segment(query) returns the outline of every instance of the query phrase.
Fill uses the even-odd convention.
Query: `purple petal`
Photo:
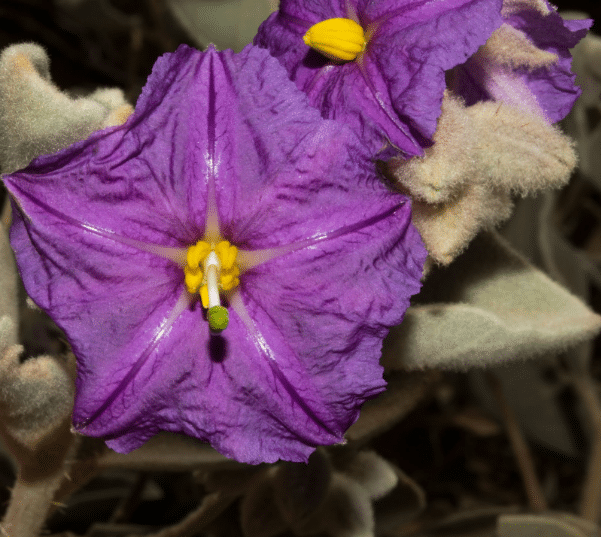
[[[321,119],[267,51],[249,47],[240,54],[195,51],[183,46],[176,53],[163,56],[157,63],[132,116],[124,126],[102,132],[55,155],[39,158],[27,169],[4,179],[14,199],[14,221],[11,238],[28,293],[65,331],[79,360],[74,423],[84,434],[103,437],[117,451],[130,452],[160,430],[180,432],[206,440],[223,453],[244,462],[306,459],[317,445],[340,442],[347,427],[355,420],[362,402],[385,388],[379,361],[381,342],[389,326],[401,322],[410,296],[418,290],[425,250],[410,220],[409,202],[380,185],[358,140],[345,128]],[[222,233],[240,248],[281,250],[243,275],[230,309],[230,326],[219,336],[210,335],[199,301],[191,303],[184,288],[182,268],[161,247],[186,247],[203,236],[210,189],[214,188]]]
[[[546,15],[533,10],[522,10],[506,18],[504,22],[519,30],[538,48],[557,55],[559,61],[552,66],[529,69],[525,67],[511,69],[506,66],[489,63],[482,66],[477,57],[469,60],[466,64],[457,68],[454,73],[454,89],[466,100],[466,104],[471,105],[479,101],[492,99],[501,100],[536,113],[542,113],[549,122],[553,123],[561,120],[567,115],[580,93],[579,88],[574,84],[575,76],[571,71],[571,55],[569,49],[573,47],[585,36],[593,21],[589,19],[566,21],[553,10]]]
[[[411,1],[405,0],[349,3],[349,13],[343,2],[332,0],[318,3],[295,0],[282,0],[280,10],[261,25],[255,43],[268,49],[284,65],[299,88],[307,93],[311,103],[319,109],[324,117],[345,121],[360,133],[372,152],[380,151],[387,143],[391,143],[408,156],[423,154],[423,148],[430,145],[438,117],[445,85],[445,71],[463,62],[481,46],[501,23],[501,0],[447,0],[443,2]],[[353,11],[366,29],[371,25],[376,29],[363,56],[357,60],[340,65],[329,62],[303,44],[302,37],[311,25],[324,19],[340,16],[353,17]]]

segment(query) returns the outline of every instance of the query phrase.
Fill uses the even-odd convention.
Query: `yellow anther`
[[[222,270],[227,270],[231,269],[234,265],[236,258],[238,250],[235,246],[231,245],[228,241],[221,241],[215,246],[215,251],[219,258],[221,263]]]
[[[221,273],[220,284],[221,287],[225,292],[234,288],[239,284],[239,280],[238,275],[232,272],[232,273]]]
[[[209,307],[209,298],[208,287],[205,283],[200,289],[200,295],[202,304],[205,309]]]
[[[352,61],[364,50],[367,43],[363,29],[358,23],[350,19],[344,18],[332,18],[320,22],[312,26],[306,33],[303,38],[305,43],[325,56],[335,61]]]
[[[187,265],[184,269],[185,275],[185,283],[187,288],[190,293],[194,293],[198,292],[199,288],[202,283],[204,276],[202,270],[198,269],[192,269]]]
[[[190,268],[195,268],[202,264],[202,263],[211,250],[211,245],[207,242],[203,241],[199,241],[195,244],[188,248],[187,255],[187,263]]]

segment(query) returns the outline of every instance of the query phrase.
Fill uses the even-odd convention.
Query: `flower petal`
[[[545,66],[530,65],[516,66],[506,65],[486,55],[477,54],[463,65],[456,68],[453,73],[453,89],[466,100],[466,104],[470,105],[482,100],[492,99],[500,100],[542,115],[549,123],[554,123],[564,118],[570,110],[580,93],[579,88],[574,85],[575,77],[571,70],[571,56],[570,51],[586,34],[592,23],[591,19],[577,20],[565,20],[551,8],[546,14],[534,9],[520,9],[506,14],[504,24],[513,28],[534,46],[542,51],[556,55],[557,61],[551,65]]]
[[[198,64],[189,61],[190,49],[172,58],[159,59],[131,118],[122,126],[94,133],[91,137],[54,154],[39,157],[22,173],[18,172],[4,179],[7,187],[22,192],[16,198],[26,214],[34,213],[41,218],[51,218],[42,207],[34,208],[37,199],[69,218],[74,218],[82,225],[104,230],[117,236],[164,246],[185,246],[194,241],[204,231],[206,206],[206,180],[210,170],[206,158],[208,148],[198,149],[198,131],[207,124],[207,103],[200,99],[181,99],[181,95],[196,81]],[[178,103],[168,107],[165,103]]]

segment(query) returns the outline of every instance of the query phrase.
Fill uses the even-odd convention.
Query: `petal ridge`
[[[168,333],[170,329],[179,316],[190,303],[189,294],[184,290],[178,299],[172,310],[155,331],[151,340],[145,349],[134,363],[130,367],[127,373],[117,386],[105,399],[101,406],[87,418],[74,423],[75,428],[85,434],[85,429],[97,419],[111,406],[130,383],[145,364],[162,340]]]
[[[309,418],[322,429],[331,435],[334,439],[341,440],[341,435],[332,430],[317,414],[302,397],[286,376],[279,366],[274,352],[267,341],[250,316],[242,300],[240,293],[236,293],[232,299],[231,305],[240,318],[247,329],[249,335],[259,354],[264,357],[274,375],[283,386],[288,393],[305,414]],[[310,438],[304,439],[310,443]]]

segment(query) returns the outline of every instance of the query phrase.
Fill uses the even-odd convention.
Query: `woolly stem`
[[[58,441],[48,449],[42,450],[44,454],[37,453],[28,461],[23,458],[4,519],[0,525],[0,532],[9,537],[34,537],[40,534],[49,511],[53,504],[56,493],[67,474],[71,456],[75,453],[78,443],[69,432],[69,423],[65,422],[66,426],[62,426],[71,441],[67,449],[62,444],[65,439],[66,434],[57,433]],[[54,467],[54,471],[46,472],[42,461],[50,462]]]
[[[3,534],[9,537],[33,537],[39,535],[46,519],[47,514],[54,498],[55,493],[64,477],[61,471],[46,477],[40,481],[29,483],[18,478],[12,491],[10,503],[3,522],[0,526]]]

